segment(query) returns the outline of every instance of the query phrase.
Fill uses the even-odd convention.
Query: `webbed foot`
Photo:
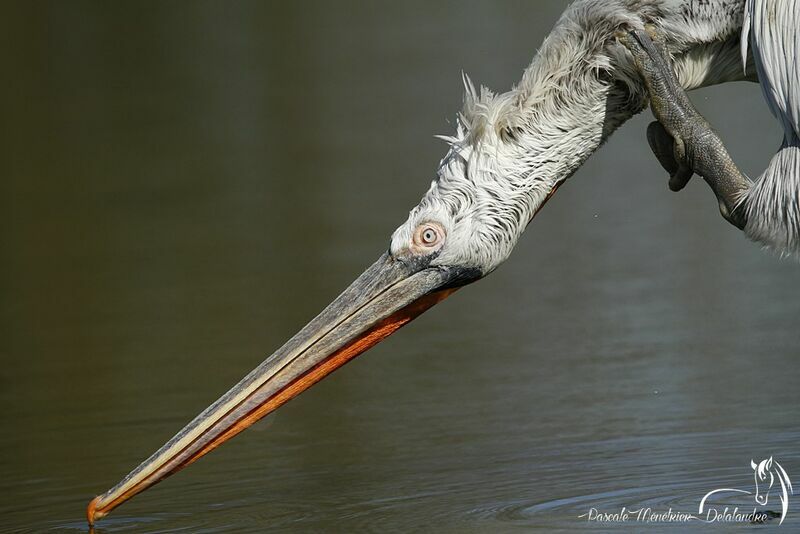
[[[649,125],[647,132],[648,143],[662,166],[670,175],[669,188],[674,191],[679,191],[687,184],[693,173],[702,176],[716,194],[721,214],[726,220],[742,230],[746,222],[743,210],[739,208],[743,197],[750,186],[750,181],[738,170],[717,134],[706,120],[694,107],[677,79],[669,58],[669,54],[655,27],[648,25],[645,30],[635,30],[619,35],[619,40],[633,55],[634,63],[648,90],[651,108],[657,120]]]

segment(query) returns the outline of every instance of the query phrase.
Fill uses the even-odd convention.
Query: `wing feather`
[[[784,131],[784,141],[761,176],[756,180],[743,200],[748,220],[745,231],[749,237],[784,254],[800,257],[800,135],[800,64],[797,59],[800,52],[800,0],[746,0],[742,38],[742,50],[745,58],[748,44],[752,51],[762,91],[771,112],[781,124]]]
[[[742,46],[745,56],[748,44],[752,49],[763,93],[771,111],[782,124],[786,135],[796,137],[800,131],[800,66],[797,61],[800,50],[800,3],[796,0],[747,0],[742,35]]]

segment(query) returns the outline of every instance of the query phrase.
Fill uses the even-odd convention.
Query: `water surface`
[[[315,2],[288,3],[19,3],[7,19],[9,77],[0,92],[4,106],[0,331],[0,451],[1,523],[7,531],[84,531],[84,504],[112,485],[304,324],[385,248],[390,234],[425,190],[445,147],[431,135],[450,132],[461,99],[460,71],[501,90],[514,83],[564,6],[564,2]],[[763,252],[720,219],[706,185],[696,182],[675,196],[645,143],[645,115],[630,122],[564,186],[532,224],[511,259],[492,276],[461,292],[209,457],[120,508],[100,524],[99,532],[397,531],[486,532],[612,528],[578,519],[592,507],[694,511],[703,493],[722,486],[753,489],[749,461],[773,456],[800,479],[798,331],[800,270]],[[755,85],[737,84],[695,93],[694,97],[747,173],[758,173],[781,139]],[[792,501],[784,529],[800,527],[800,505]]]

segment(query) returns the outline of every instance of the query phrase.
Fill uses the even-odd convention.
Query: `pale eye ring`
[[[443,227],[437,223],[430,222],[420,224],[414,232],[413,241],[414,248],[425,250],[429,250],[437,247],[441,245],[445,236],[445,232]]]

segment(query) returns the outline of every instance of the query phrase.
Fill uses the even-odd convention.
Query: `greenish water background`
[[[11,532],[83,531],[85,503],[114,483],[306,322],[386,247],[389,235],[424,191],[445,148],[432,134],[449,133],[460,105],[462,69],[479,82],[504,91],[515,82],[566,3],[562,2],[69,2],[14,3],[3,9],[4,59],[0,249],[0,529]],[[704,493],[720,486],[752,488],[749,461],[775,455],[791,475],[800,473],[797,364],[800,270],[761,251],[719,218],[708,188],[697,180],[679,195],[671,194],[644,138],[647,113],[629,122],[563,187],[530,227],[511,259],[491,277],[461,292],[209,457],[123,506],[101,524],[99,532],[393,531],[484,532],[588,527],[577,517],[591,507],[693,510]],[[695,92],[692,98],[721,133],[741,168],[756,175],[777,147],[781,136],[755,85],[742,83]],[[794,500],[783,528],[800,525]]]

